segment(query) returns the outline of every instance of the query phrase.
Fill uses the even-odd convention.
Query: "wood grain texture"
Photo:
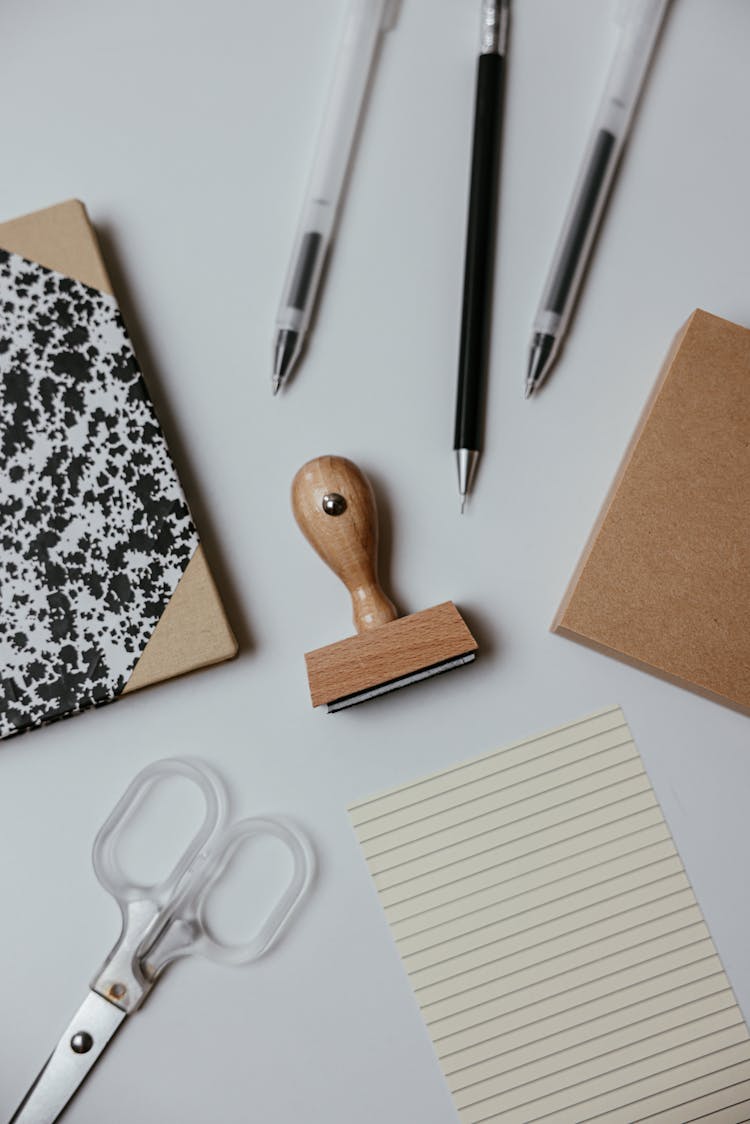
[[[454,604],[449,601],[384,625],[378,628],[307,653],[305,658],[313,707],[323,705],[414,673],[476,650],[478,645]]]
[[[359,634],[396,620],[396,609],[380,587],[377,576],[377,512],[373,493],[369,482],[357,466],[345,458],[336,456],[321,456],[304,464],[292,482],[292,508],[297,523],[312,547],[343,583],[351,596],[354,625]],[[333,494],[343,497],[347,508],[340,514],[328,514],[323,507],[324,496]]]

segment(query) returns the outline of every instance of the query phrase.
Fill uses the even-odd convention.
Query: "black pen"
[[[502,115],[503,76],[509,17],[509,0],[483,0],[482,7],[480,54],[478,59],[474,127],[465,262],[462,317],[454,441],[462,513],[480,453],[484,391],[489,348],[500,140]]]

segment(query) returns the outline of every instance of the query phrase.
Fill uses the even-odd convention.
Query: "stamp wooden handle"
[[[292,507],[295,518],[304,535],[322,559],[342,581],[351,595],[354,623],[358,633],[369,631],[397,619],[398,613],[380,587],[377,578],[377,516],[374,496],[369,482],[356,465],[343,457],[323,456],[307,462],[297,473],[292,484]]]

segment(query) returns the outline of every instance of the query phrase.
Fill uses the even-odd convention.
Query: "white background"
[[[144,1122],[299,1124],[450,1124],[456,1115],[345,813],[349,802],[614,703],[622,703],[741,1004],[750,1015],[749,720],[549,633],[548,627],[672,337],[695,306],[750,325],[750,256],[748,249],[750,6],[743,0],[674,0],[568,343],[547,389],[529,403],[522,395],[529,328],[617,35],[610,0],[515,0],[509,65],[486,451],[469,511],[460,519],[451,446],[479,3],[472,0],[405,0],[397,28],[384,42],[311,347],[289,392],[273,400],[269,383],[272,327],[345,11],[345,0],[65,0],[5,0],[0,10],[1,214],[7,219],[76,195],[86,201],[241,647],[238,660],[3,744],[0,754],[0,1118],[7,1119],[75,1009],[118,931],[117,910],[93,877],[89,847],[104,817],[139,767],[162,756],[191,753],[212,761],[232,788],[235,815],[276,811],[294,817],[313,837],[320,871],[313,893],[277,950],[253,967],[230,969],[194,959],[171,968],[144,1008],[128,1021],[67,1114],[71,1124]],[[305,459],[329,451],[351,456],[372,477],[382,509],[383,578],[403,612],[454,599],[472,624],[483,649],[475,665],[335,717],[310,710],[302,653],[350,633],[347,595],[305,544],[289,513],[289,481]]]

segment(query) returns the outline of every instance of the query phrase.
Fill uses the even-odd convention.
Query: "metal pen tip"
[[[556,337],[548,333],[535,332],[530,352],[525,387],[525,396],[527,400],[544,382],[556,358]]]
[[[291,373],[299,356],[301,347],[301,335],[297,330],[283,328],[278,331],[276,341],[272,374],[272,391],[276,396],[281,385]]]
[[[457,459],[458,479],[458,490],[460,502],[460,510],[463,514],[468,495],[471,491],[474,472],[479,455],[478,451],[464,448],[455,449]]]

